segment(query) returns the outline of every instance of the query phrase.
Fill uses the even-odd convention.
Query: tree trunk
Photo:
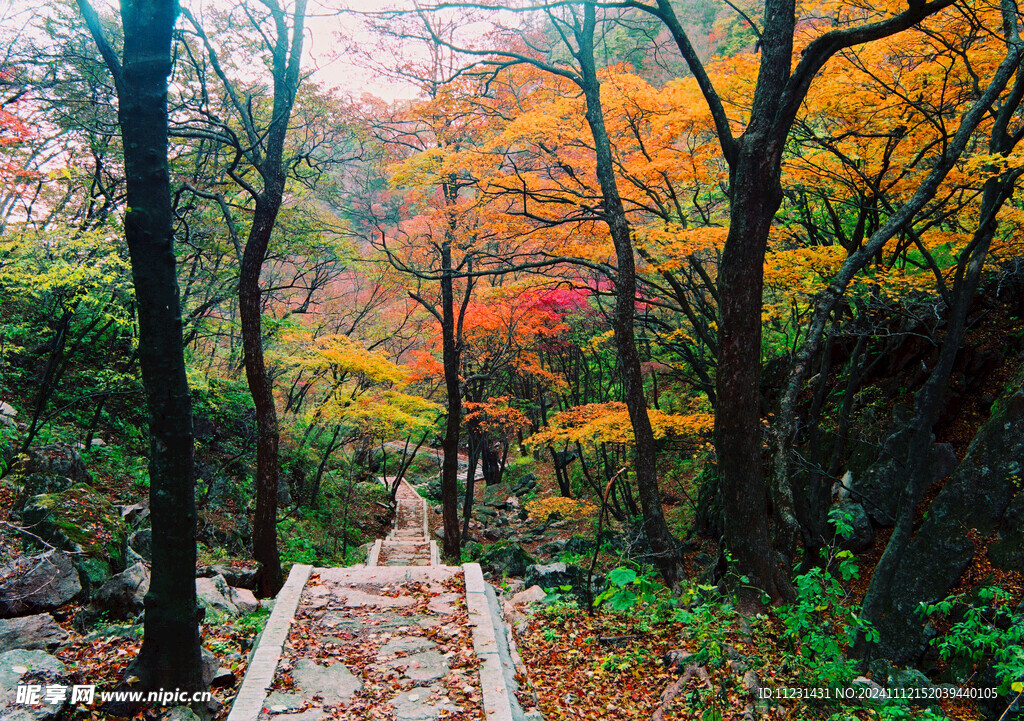
[[[475,475],[479,452],[479,445],[473,442],[472,434],[470,434],[470,449],[466,485],[463,507],[462,542],[465,542],[469,536],[469,527],[472,515],[474,500]]]
[[[457,506],[458,502],[457,476],[462,404],[459,374],[461,359],[461,339],[457,338],[454,301],[454,284],[452,266],[452,241],[450,229],[446,229],[446,235],[442,243],[441,256],[442,344],[442,356],[447,396],[447,417],[445,433],[442,443],[443,454],[442,475],[442,515],[444,534],[442,554],[447,562],[454,565],[460,562],[461,548]],[[446,188],[446,198],[450,194]]]
[[[256,505],[253,522],[253,555],[259,565],[258,592],[261,597],[275,596],[283,582],[277,539],[278,450],[279,440],[278,424],[272,386],[264,360],[261,317],[262,312],[260,275],[280,203],[279,194],[277,202],[258,201],[253,222],[242,260],[238,290],[240,315],[246,377],[254,404],[257,432],[256,455]]]
[[[657,447],[647,410],[639,353],[637,349],[634,326],[636,295],[636,280],[631,233],[617,185],[611,147],[604,120],[593,50],[595,19],[595,7],[589,4],[584,7],[584,26],[578,37],[581,86],[586,100],[586,118],[595,143],[596,171],[602,194],[604,214],[616,252],[617,269],[615,310],[613,324],[625,399],[635,437],[635,472],[645,531],[661,574],[669,586],[678,585],[683,573],[680,550],[665,521],[661,501],[656,469]]]
[[[761,589],[774,599],[793,597],[786,564],[776,564],[768,520],[771,516],[764,480],[760,403],[761,319],[764,257],[772,219],[781,201],[780,170],[781,149],[771,145],[766,137],[752,128],[742,138],[731,178],[730,227],[719,269],[720,324],[719,351],[716,381],[715,437],[719,490],[724,511],[725,542],[739,572],[750,578],[747,585]]]
[[[139,325],[139,357],[148,410],[150,435],[150,502],[153,538],[151,583],[145,601],[143,645],[127,676],[136,676],[144,689],[202,689],[199,623],[202,613],[196,602],[195,583],[196,547],[196,511],[194,495],[192,409],[184,362],[183,331],[173,243],[173,222],[168,164],[167,79],[171,69],[171,37],[179,9],[174,0],[123,0],[121,14],[124,32],[123,67],[117,61],[87,0],[79,0],[80,8],[114,78],[119,100],[118,112],[124,147],[128,210],[125,219],[125,235],[130,254]]]

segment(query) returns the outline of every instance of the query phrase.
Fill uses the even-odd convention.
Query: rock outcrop
[[[78,572],[67,555],[58,551],[52,551],[37,556],[21,557],[0,570],[0,619],[36,614],[57,609],[75,598],[83,591]]]
[[[998,531],[998,542],[992,546],[992,555],[1011,560],[1021,554],[1020,542],[1024,531],[1021,526],[1022,482],[1024,455],[1024,392],[1018,392],[1003,401],[973,439],[965,457],[925,513],[925,519],[910,543],[893,579],[891,594],[878,627],[881,638],[877,654],[899,663],[915,663],[924,651],[926,642],[925,621],[918,612],[920,602],[933,602],[946,596],[977,553],[984,552],[972,540],[990,538]]]

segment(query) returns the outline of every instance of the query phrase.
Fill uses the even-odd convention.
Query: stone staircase
[[[295,564],[256,646],[227,721],[363,721],[374,717],[401,721],[440,721],[444,718],[483,718],[487,721],[527,721],[515,696],[514,645],[502,620],[495,591],[485,583],[478,563],[453,567],[440,565],[437,544],[429,539],[426,501],[404,479],[398,489],[395,527],[386,539],[376,541],[366,564],[345,568],[316,568]]]
[[[430,539],[428,526],[427,503],[407,481],[403,478],[396,494],[397,507],[394,528],[385,539],[377,541],[368,558],[367,567],[390,566],[440,566],[437,543]],[[388,488],[394,480],[389,478],[378,479]]]

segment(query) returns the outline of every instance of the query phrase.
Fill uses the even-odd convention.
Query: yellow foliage
[[[626,404],[617,402],[582,405],[557,414],[551,418],[549,427],[532,436],[526,443],[534,447],[564,442],[589,444],[612,443],[626,444],[635,442]],[[708,432],[713,428],[714,418],[711,413],[699,412],[687,414],[670,414],[654,409],[649,409],[648,413],[656,438],[695,438]]]
[[[376,383],[385,383],[404,384],[409,372],[380,353],[366,349],[347,336],[334,334],[319,337],[297,357],[298,364],[312,371],[329,371],[335,377],[347,375],[357,375]]]
[[[526,502],[526,508],[531,517],[543,522],[547,520],[551,514],[558,513],[563,517],[575,520],[583,520],[593,517],[598,511],[598,507],[591,502],[586,500],[561,497],[545,497]]]

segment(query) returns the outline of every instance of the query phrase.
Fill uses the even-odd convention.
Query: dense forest
[[[466,2],[369,8],[297,1],[57,0],[34,7],[14,0],[0,9],[0,719],[226,718],[262,627],[291,569],[372,566],[374,542],[402,528],[401,494],[410,487],[426,500],[424,528],[446,566],[479,563],[504,606],[519,660],[520,719],[1024,719],[1024,210],[1015,190],[1024,172],[1024,16],[1014,0],[807,1],[705,0]],[[24,687],[55,682],[111,689],[213,689],[213,698],[186,709],[136,703],[25,702]],[[296,719],[415,718],[372,697],[368,675],[359,700]],[[378,78],[356,92],[327,80],[323,70],[341,58]],[[485,719],[468,700],[428,718]]]

